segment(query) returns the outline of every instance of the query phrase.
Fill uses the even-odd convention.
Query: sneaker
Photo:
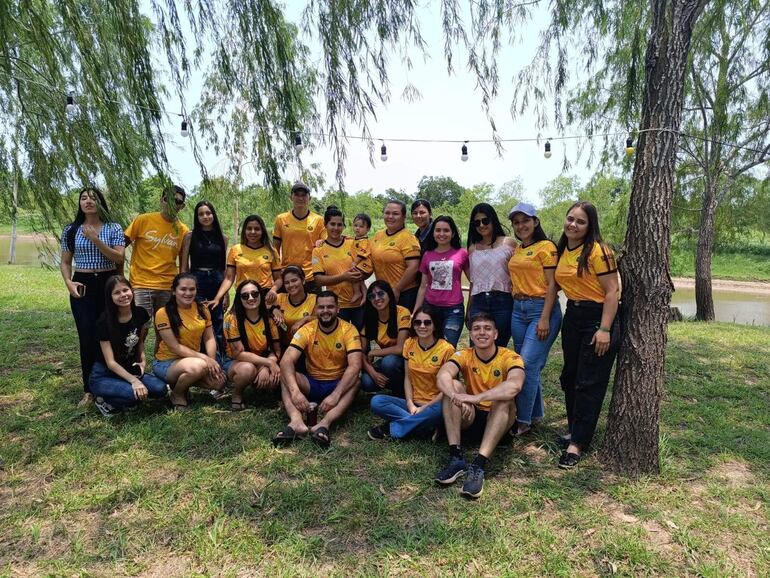
[[[386,422],[380,425],[370,428],[367,432],[368,438],[375,441],[380,441],[389,440],[391,437],[389,431],[389,424],[390,423]]]
[[[562,469],[574,469],[577,465],[580,460],[581,455],[569,452],[565,450],[562,454],[560,458],[558,463],[558,467]]]
[[[102,415],[106,418],[111,418],[121,412],[105,401],[101,397],[94,399],[94,405]]]
[[[451,456],[447,464],[443,469],[438,472],[434,479],[438,484],[445,485],[449,485],[455,482],[460,477],[464,475],[467,465],[463,457]]]
[[[484,471],[479,465],[471,464],[467,471],[467,472],[463,486],[460,492],[462,496],[474,499],[479,498],[483,491]]]

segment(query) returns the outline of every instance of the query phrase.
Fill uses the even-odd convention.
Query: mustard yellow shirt
[[[196,351],[201,351],[202,338],[206,328],[212,326],[208,308],[204,307],[202,316],[195,302],[190,308],[185,309],[180,307],[178,311],[182,322],[177,339],[180,344]],[[168,315],[164,306],[155,313],[155,326],[158,331],[165,329],[171,329]],[[180,359],[169,348],[165,342],[161,339],[155,359],[162,361]]]
[[[393,288],[400,281],[406,270],[406,261],[411,260],[419,261],[421,256],[419,243],[414,234],[404,228],[392,235],[388,234],[387,230],[378,231],[370,241],[371,259],[374,272],[377,279],[387,281]],[[413,288],[418,284],[416,280],[405,286],[403,290]]]
[[[185,235],[189,232],[189,228],[180,221],[169,222],[158,212],[139,214],[124,232],[125,236],[131,241],[130,272],[130,280],[134,289],[140,288],[162,290],[170,290],[173,279],[179,272],[177,261]]]
[[[250,279],[256,282],[263,288],[269,288],[273,286],[273,272],[278,272],[281,268],[279,258],[276,252],[271,250],[264,246],[257,249],[251,248],[243,244],[236,244],[230,248],[227,256],[226,265],[235,269],[236,275],[233,287],[237,287],[243,280]]]
[[[398,334],[394,339],[387,334],[387,330],[388,322],[383,322],[378,320],[377,336],[375,341],[380,348],[385,348],[390,347],[396,344],[398,339]],[[411,324],[411,314],[408,309],[402,306],[397,306],[396,315],[398,332],[405,331],[409,331]],[[371,340],[371,336],[365,335],[367,339]]]
[[[547,283],[545,275],[545,269],[555,269],[557,264],[557,247],[551,240],[544,240],[526,246],[518,245],[514,250],[508,264],[508,268],[512,284],[512,293],[532,297],[546,297]]]
[[[597,242],[595,242],[588,259],[588,266],[582,276],[578,276],[578,260],[583,249],[583,244],[571,250],[566,248],[559,259],[555,274],[556,281],[563,291],[568,299],[576,301],[593,301],[599,303],[603,303],[605,299],[605,293],[597,277],[612,273],[617,270],[614,254],[608,246],[603,247]]]
[[[436,380],[437,374],[443,364],[450,359],[455,352],[455,348],[449,343],[443,339],[439,339],[429,349],[423,349],[416,337],[409,337],[404,344],[403,356],[407,363],[407,372],[412,388],[413,403],[420,405],[428,403],[434,399],[439,392]]]
[[[332,245],[327,239],[322,246],[314,248],[312,254],[312,270],[314,275],[320,274],[327,275],[337,275],[350,269],[354,262],[354,241],[349,238],[344,238],[339,246]],[[337,294],[339,307],[343,309],[352,307],[353,285],[348,281],[328,287]]]
[[[255,322],[251,322],[247,317],[244,321],[244,327],[247,337],[248,347],[249,352],[265,357],[273,352],[268,347],[267,333],[268,325],[273,342],[277,343],[279,338],[277,329],[273,322],[266,323],[264,319],[260,318]],[[236,357],[232,345],[235,342],[241,342],[241,337],[236,316],[233,312],[229,312],[224,318],[223,326],[223,330],[226,342],[226,352],[227,356],[234,359]]]
[[[511,349],[497,347],[491,358],[484,360],[479,358],[474,348],[467,348],[457,352],[450,358],[449,362],[454,363],[460,370],[468,393],[476,395],[495,387],[507,379],[508,372],[514,368],[524,369],[523,359]],[[492,403],[488,401],[478,403],[479,408],[489,412]]]
[[[312,276],[311,261],[312,251],[317,240],[326,239],[326,231],[322,217],[311,211],[302,219],[297,218],[292,211],[278,214],[275,220],[273,234],[274,239],[281,241],[281,264],[283,268],[289,265],[297,265],[303,268],[306,280],[310,280]]]
[[[320,325],[318,320],[314,320],[301,327],[292,340],[290,346],[295,348],[305,353],[307,373],[312,377],[319,380],[335,380],[341,378],[347,367],[347,358],[348,354],[361,351],[361,345],[358,332],[351,324],[339,318],[336,328],[327,333]]]

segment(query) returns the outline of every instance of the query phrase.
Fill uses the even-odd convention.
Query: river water
[[[770,326],[770,295],[759,295],[743,292],[736,292],[721,290],[714,290],[715,312],[717,321]],[[47,253],[38,240],[38,244],[32,239],[27,237],[17,240],[17,264],[34,264],[45,262],[56,265],[56,261]],[[695,302],[694,289],[683,288],[675,291],[671,305],[678,307],[684,316],[695,316]],[[0,263],[7,263],[10,241],[7,236],[1,236],[0,241]],[[57,252],[55,244],[52,240],[49,246]]]

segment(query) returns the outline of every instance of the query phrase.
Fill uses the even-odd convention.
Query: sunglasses
[[[252,291],[248,292],[244,292],[240,294],[240,296],[241,300],[246,301],[250,299],[257,299],[261,296],[260,295],[259,291]]]
[[[387,293],[383,291],[372,291],[368,296],[368,301],[372,301],[376,299],[383,299],[387,297]]]
[[[433,325],[433,321],[429,319],[424,320],[416,319],[412,322],[415,327],[422,326],[428,327],[432,325]]]
[[[491,222],[491,220],[487,217],[483,217],[479,219],[475,219],[474,222],[475,227],[484,226],[488,226]]]

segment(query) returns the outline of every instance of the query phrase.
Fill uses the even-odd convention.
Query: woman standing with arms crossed
[[[525,379],[521,392],[516,396],[517,424],[512,433],[518,436],[529,433],[533,420],[541,420],[544,415],[544,406],[542,398],[541,373],[546,363],[549,352],[558,334],[562,319],[561,308],[557,298],[557,288],[555,280],[555,271],[557,263],[557,249],[555,244],[548,239],[541,226],[534,207],[526,203],[519,203],[511,209],[509,216],[515,235],[521,243],[515,250],[508,264],[513,290],[513,308],[511,320],[511,329],[515,351],[523,358],[525,369]]]
[[[370,241],[372,263],[376,279],[387,282],[391,288],[398,305],[406,307],[410,312],[414,307],[418,291],[416,277],[421,256],[419,243],[415,235],[405,229],[406,206],[403,202],[396,200],[390,200],[384,208],[383,217],[386,229],[377,232]]]
[[[468,274],[468,253],[461,245],[459,232],[453,219],[448,216],[439,216],[432,224],[432,237],[428,239],[420,265],[421,281],[415,307],[420,308],[425,303],[436,312],[442,337],[455,348],[462,332],[464,317],[464,299],[462,291],[462,273]]]
[[[227,238],[222,232],[215,208],[209,201],[203,200],[196,204],[194,211],[193,229],[184,236],[180,257],[180,272],[190,272],[197,278],[198,290],[196,299],[200,302],[214,301],[225,276],[225,258],[227,246]],[[212,318],[212,325],[220,350],[223,344],[222,337],[223,307],[218,300],[217,305],[211,310]]]
[[[602,242],[596,208],[591,203],[579,201],[570,208],[565,219],[564,231],[557,245],[559,257],[555,278],[568,300],[562,327],[562,345],[564,356],[564,365],[560,379],[565,398],[569,431],[559,442],[566,448],[559,460],[559,467],[565,469],[575,468],[582,453],[591,443],[606,392],[620,337],[616,315],[619,302],[619,285],[616,263],[612,250]]]
[[[479,203],[472,209],[468,231],[467,243],[469,256],[469,277],[470,285],[466,319],[470,319],[476,314],[482,312],[488,313],[494,318],[498,332],[496,343],[499,347],[506,347],[510,338],[510,323],[512,307],[511,280],[506,267],[516,245],[516,241],[507,236],[493,207],[486,203]]]
[[[87,187],[81,190],[78,200],[78,210],[74,221],[64,228],[61,238],[61,257],[60,270],[70,297],[70,304],[79,337],[80,360],[84,394],[78,405],[82,406],[93,401],[88,385],[91,372],[99,346],[96,336],[96,322],[105,309],[105,284],[110,277],[122,271],[125,245],[124,233],[120,225],[102,220],[108,213],[108,207],[101,191],[93,187]]]

